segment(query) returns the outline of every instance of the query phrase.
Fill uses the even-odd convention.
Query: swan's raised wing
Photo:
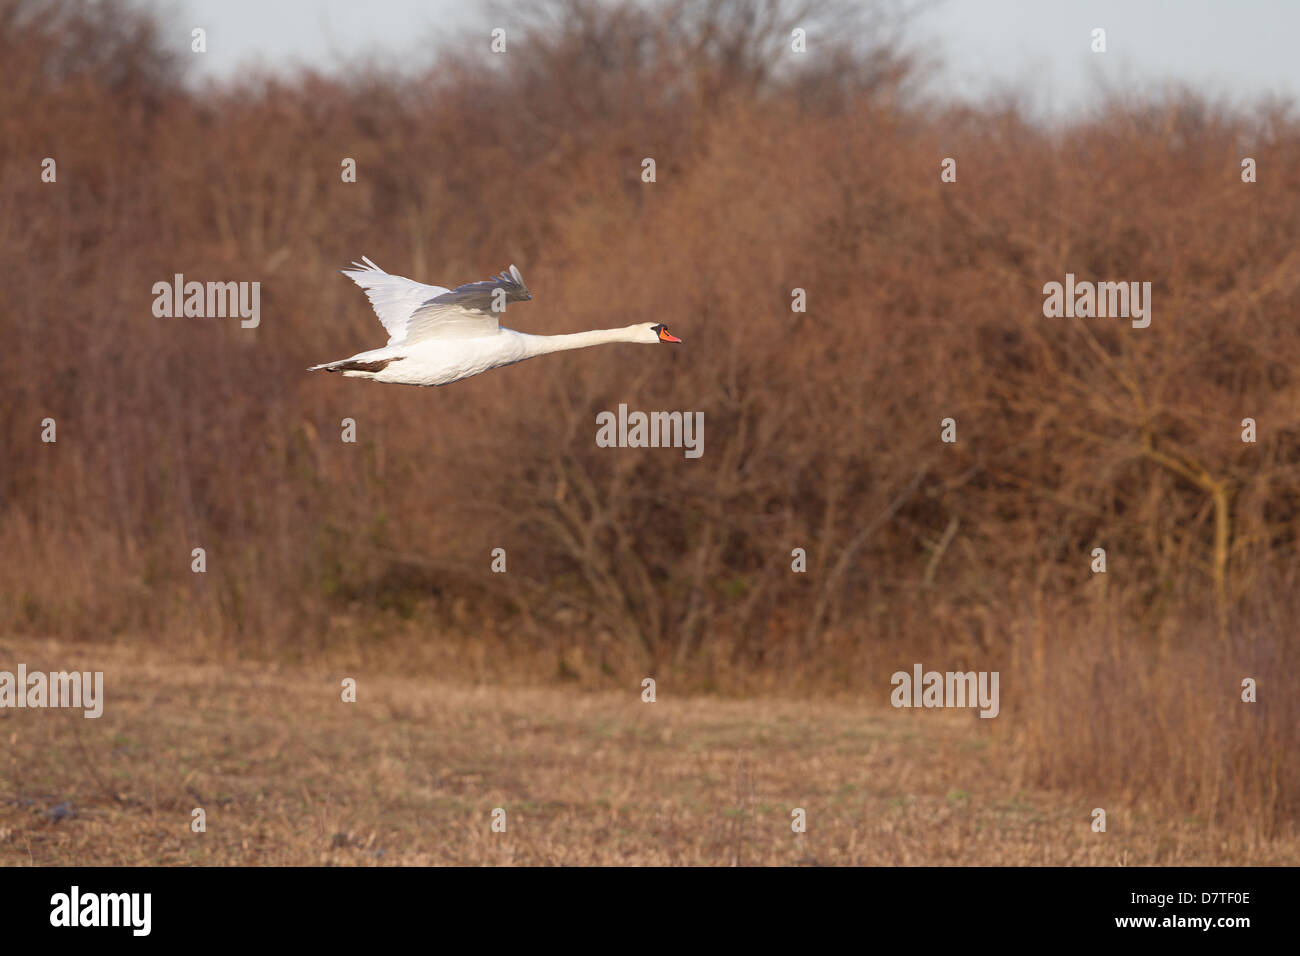
[[[508,270],[491,279],[467,284],[450,291],[444,291],[422,303],[410,316],[406,324],[403,342],[409,344],[428,339],[447,338],[470,338],[493,334],[499,330],[499,315],[509,301],[531,301],[531,296],[517,268],[512,264]]]
[[[408,322],[413,312],[426,302],[449,292],[446,288],[422,284],[407,278],[388,274],[363,255],[361,263],[353,262],[354,269],[340,270],[364,289],[383,326],[389,334],[389,345],[396,344],[405,338]]]

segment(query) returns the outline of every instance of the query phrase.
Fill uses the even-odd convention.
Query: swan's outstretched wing
[[[512,264],[508,270],[491,279],[467,284],[430,298],[419,306],[410,316],[403,341],[407,344],[434,338],[468,338],[493,334],[499,330],[499,315],[509,301],[531,301],[531,296],[517,268]]]
[[[364,289],[377,315],[390,337],[387,344],[395,345],[406,337],[407,324],[413,312],[424,303],[449,292],[446,288],[422,284],[407,278],[388,274],[363,255],[361,263],[353,262],[354,269],[340,270]]]
[[[360,263],[354,263],[354,269],[341,271],[365,290],[381,322],[390,335],[388,345],[408,344],[430,338],[468,338],[491,334],[499,329],[498,312],[510,301],[526,301],[532,298],[515,265],[492,279],[463,285],[453,290],[422,284],[406,278],[387,274],[365,256]]]

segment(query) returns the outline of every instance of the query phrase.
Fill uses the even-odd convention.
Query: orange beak
[[[681,339],[671,334],[665,329],[661,329],[659,333],[660,341],[674,343],[682,343]]]

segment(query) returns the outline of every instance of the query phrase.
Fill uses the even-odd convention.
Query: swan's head
[[[671,334],[663,323],[646,323],[637,327],[639,331],[639,341],[649,344],[661,342],[670,343],[681,343],[682,340]]]

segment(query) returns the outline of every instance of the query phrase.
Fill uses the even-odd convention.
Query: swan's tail
[[[399,359],[394,357],[374,360],[363,360],[356,357],[322,364],[308,368],[308,371],[324,370],[331,372],[358,373],[377,373],[383,370],[390,363]]]

